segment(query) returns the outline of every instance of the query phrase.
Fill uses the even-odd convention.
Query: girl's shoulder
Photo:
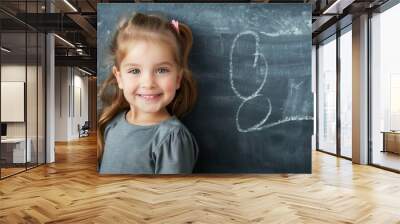
[[[109,130],[116,126],[117,124],[121,122],[123,117],[125,113],[125,111],[121,111],[115,115],[110,121],[106,123],[105,127],[104,136],[106,136]]]
[[[184,139],[192,139],[194,138],[189,129],[178,119],[175,116],[165,122],[162,122],[159,127],[159,132],[162,137],[160,143],[161,144],[170,141],[181,141]]]
[[[120,122],[126,112],[127,111],[121,111],[117,113],[106,125],[106,127],[113,126],[117,123]]]
[[[166,129],[164,130],[170,134],[173,133],[181,132],[184,131],[184,132],[188,131],[188,130],[184,124],[175,116],[174,116],[169,119],[160,123],[159,126],[160,129]]]
[[[166,128],[173,129],[185,128],[184,124],[175,116],[172,116],[172,117],[164,121],[160,122],[159,126],[162,127]]]

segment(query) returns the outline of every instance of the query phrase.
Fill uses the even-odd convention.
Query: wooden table
[[[400,131],[384,131],[380,133],[383,133],[383,152],[390,152],[398,154],[400,154]]]

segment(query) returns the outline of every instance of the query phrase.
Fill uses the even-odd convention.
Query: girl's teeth
[[[159,95],[139,95],[142,97],[146,99],[153,99]]]

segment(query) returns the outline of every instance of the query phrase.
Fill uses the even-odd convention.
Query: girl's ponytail
[[[179,23],[179,33],[175,32],[178,37],[181,53],[182,54],[180,59],[181,61],[182,76],[181,85],[180,89],[176,93],[175,98],[168,107],[170,113],[175,115],[180,118],[187,114],[192,110],[197,99],[197,88],[195,80],[193,79],[191,69],[190,71],[188,63],[189,61],[189,56],[192,46],[193,42],[193,38],[191,30],[187,25],[183,23]]]

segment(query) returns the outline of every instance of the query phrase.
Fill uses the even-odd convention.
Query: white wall
[[[67,141],[67,132],[68,110],[68,88],[69,84],[68,77],[68,67],[55,67],[55,87],[56,85],[55,92],[55,141]]]
[[[74,110],[75,112],[73,114],[72,133],[70,133],[72,138],[78,138],[78,123],[81,127],[83,125],[85,121],[88,121],[88,77],[83,75],[86,75],[75,68],[74,73],[74,80],[73,84],[74,88],[72,89],[76,90],[73,92],[74,96],[72,96],[74,100]],[[81,111],[78,110],[81,109]]]
[[[55,101],[56,111],[55,115],[56,117],[56,132],[55,141],[68,141],[78,138],[78,124],[83,125],[88,119],[88,78],[81,72],[78,69],[70,67],[56,67],[56,97]]]
[[[9,81],[13,82],[16,81],[20,82],[24,82],[26,83],[25,77],[26,73],[26,69],[31,70],[32,70],[32,66],[28,66],[28,68],[25,67],[25,63],[24,65],[12,64],[6,64],[1,66],[1,81]],[[7,122],[8,125],[7,130],[7,135],[10,137],[24,137],[25,135],[25,123],[23,122]],[[8,108],[1,108],[1,110],[8,110]],[[24,110],[24,108],[21,109]]]

